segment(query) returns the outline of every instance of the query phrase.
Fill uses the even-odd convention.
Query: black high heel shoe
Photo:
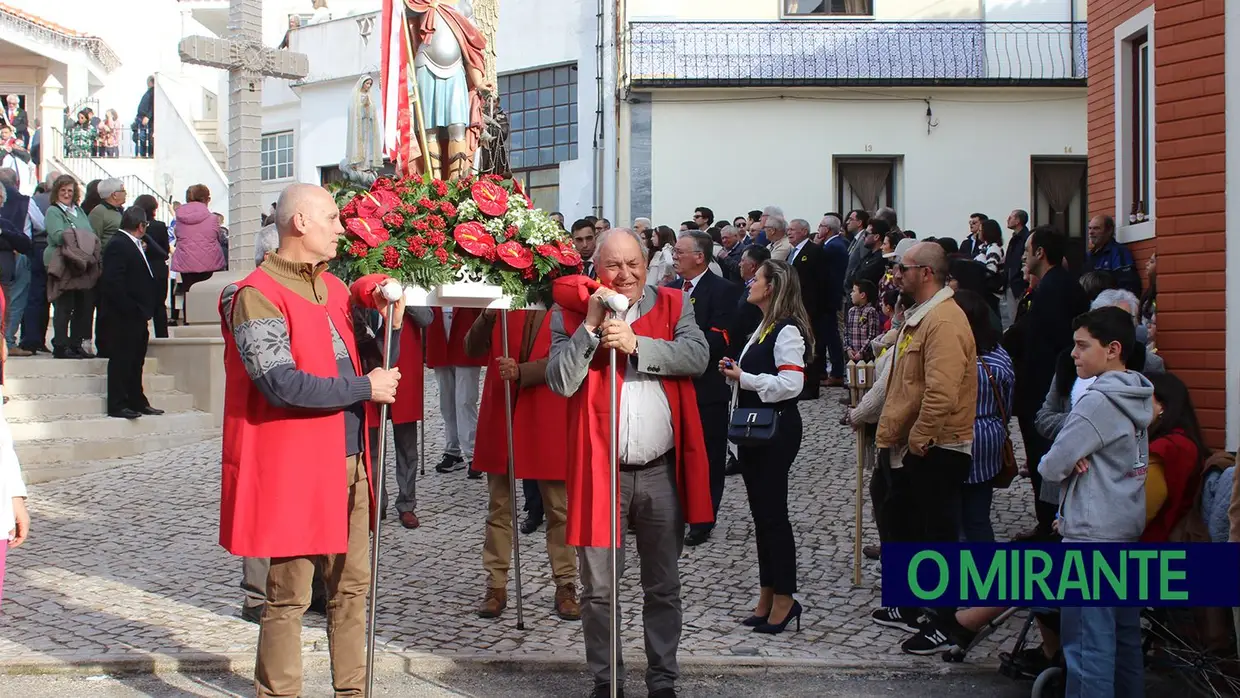
[[[762,616],[752,615],[748,618],[742,621],[742,625],[755,628],[765,624],[769,617],[769,611],[768,614]]]
[[[794,600],[793,604],[787,615],[781,623],[777,624],[773,624],[766,622],[754,627],[754,632],[765,634],[777,634],[782,633],[793,619],[796,619],[797,631],[800,631],[800,619],[803,609],[799,602]]]

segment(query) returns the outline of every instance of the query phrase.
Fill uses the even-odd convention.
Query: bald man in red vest
[[[279,247],[254,272],[224,290],[219,307],[225,343],[225,386],[220,523],[220,544],[234,555],[271,558],[257,650],[255,681],[258,696],[300,696],[302,691],[301,620],[310,600],[315,567],[322,567],[328,598],[331,664],[335,696],[363,696],[365,689],[366,601],[369,583],[369,527],[372,507],[369,460],[366,444],[367,403],[393,403],[400,374],[399,369],[362,371],[358,339],[382,337],[382,328],[355,326],[352,310],[359,304],[379,311],[387,305],[374,278],[355,283],[354,293],[325,269],[344,231],[333,199],[323,188],[295,183],[282,192],[278,204]],[[399,301],[395,317],[401,322],[404,301]]]
[[[567,543],[577,546],[582,586],[582,618],[587,664],[594,680],[594,696],[610,696],[609,601],[613,581],[610,574],[610,415],[618,422],[619,487],[617,509],[621,536],[632,525],[640,554],[647,687],[651,698],[674,698],[679,671],[677,657],[682,618],[678,561],[684,541],[684,523],[707,523],[713,520],[709,469],[693,380],[705,371],[709,357],[708,343],[682,290],[647,286],[647,262],[641,239],[628,229],[610,229],[600,236],[595,259],[600,287],[590,295],[582,292],[599,284],[579,276],[556,280],[552,326],[552,346],[546,373],[547,386],[569,399],[567,432],[569,442]],[[618,409],[609,405],[609,350],[615,348],[618,355]],[[628,311],[614,318],[606,311],[606,298],[617,293],[629,299]],[[624,547],[620,543],[619,564],[623,569]],[[623,666],[616,669],[623,683]]]

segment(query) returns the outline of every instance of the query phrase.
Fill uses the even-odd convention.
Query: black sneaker
[[[435,471],[444,474],[454,472],[466,467],[463,458],[445,454],[439,464],[435,466]]]
[[[901,645],[901,649],[906,653],[918,655],[932,655],[956,647],[947,634],[934,623],[927,623],[914,635],[906,640]]]
[[[922,627],[918,620],[920,613],[911,608],[885,607],[872,612],[871,619],[878,624],[914,633],[919,632]]]
[[[725,476],[732,476],[742,474],[740,463],[736,456],[729,454],[726,462],[725,471]]]
[[[481,471],[475,469],[473,465],[473,461],[471,460],[468,467],[467,478],[473,480],[482,479],[483,475]]]

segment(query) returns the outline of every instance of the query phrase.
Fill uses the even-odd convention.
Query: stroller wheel
[[[1040,673],[1035,680],[1031,690],[1031,698],[1059,698],[1064,695],[1065,687],[1065,681],[1064,670],[1059,667],[1049,667]]]

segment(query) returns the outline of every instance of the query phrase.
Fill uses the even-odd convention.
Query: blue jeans
[[[1067,670],[1067,698],[1142,698],[1144,694],[1144,676],[1139,607],[1099,607],[1095,608],[1062,608],[1060,617],[1062,646]]]
[[[27,295],[31,280],[30,259],[24,254],[16,255],[13,280],[8,287],[4,289],[6,306],[4,322],[4,333],[6,342],[10,348],[15,348],[17,344],[17,334],[25,312],[27,303]]]
[[[995,538],[991,521],[991,507],[993,495],[993,487],[987,482],[972,484],[962,484],[960,501],[961,507],[961,540],[967,542],[994,542]]]

